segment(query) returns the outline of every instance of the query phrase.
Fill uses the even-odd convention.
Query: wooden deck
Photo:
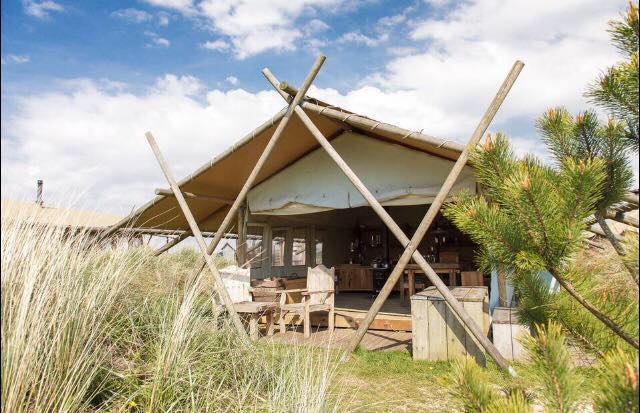
[[[325,329],[316,330],[314,327],[310,339],[305,339],[300,327],[297,331],[289,330],[284,333],[277,333],[271,337],[260,337],[261,341],[295,345],[304,345],[325,348],[333,348],[337,349],[342,348],[347,344],[349,340],[357,331],[350,328],[336,328],[332,334]],[[369,330],[364,337],[361,343],[362,347],[368,350],[377,351],[405,351],[410,352],[411,348],[411,340],[412,336],[411,332],[397,331],[381,331]]]
[[[335,326],[341,328],[357,328],[364,319],[374,300],[370,293],[350,293],[337,293],[335,302],[336,312]],[[409,304],[403,305],[400,300],[399,296],[394,294],[388,298],[372,324],[369,330],[404,331],[411,332],[411,312]],[[320,317],[311,320],[313,325],[322,326],[326,326],[326,319]]]

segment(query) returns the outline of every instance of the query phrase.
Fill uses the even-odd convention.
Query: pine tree
[[[472,196],[467,193],[461,194],[456,201],[445,206],[443,213],[479,245],[478,262],[482,269],[487,272],[493,269],[512,274],[511,278],[518,291],[525,295],[529,293],[528,286],[537,285],[532,291],[540,298],[545,298],[541,292],[539,273],[546,270],[557,280],[565,292],[610,330],[636,349],[639,347],[637,336],[625,331],[618,322],[605,313],[576,289],[566,274],[571,260],[583,247],[584,219],[594,212],[600,199],[607,176],[605,163],[602,159],[596,158],[577,161],[570,157],[564,158],[554,167],[545,164],[532,156],[516,159],[505,136],[498,135],[493,143],[489,137],[484,147],[478,147],[471,153],[470,160],[476,171],[476,177],[484,192],[483,196]],[[539,314],[543,319],[550,316],[549,309],[542,309]]]
[[[524,343],[528,354],[528,361],[525,365],[527,392],[522,389],[520,383],[508,383],[506,388],[502,392],[490,382],[490,376],[478,366],[472,358],[466,357],[453,362],[452,378],[454,383],[451,393],[461,401],[465,412],[494,413],[521,413],[533,411],[532,404],[533,400],[542,404],[547,412],[564,412],[585,411],[586,404],[592,404],[596,412],[638,412],[639,405],[638,392],[638,358],[637,353],[624,352],[616,349],[605,354],[589,375],[585,376],[581,374],[579,369],[572,365],[566,345],[566,340],[559,325],[552,322],[547,325],[538,325],[534,327],[536,334],[526,339]]]
[[[633,175],[628,159],[628,147],[625,141],[625,124],[610,117],[606,125],[600,125],[595,111],[586,111],[579,114],[574,119],[565,108],[555,108],[547,111],[542,117],[537,120],[537,126],[548,149],[558,165],[568,158],[584,161],[602,160],[605,165],[606,177],[599,200],[596,205],[595,217],[598,223],[619,255],[624,256],[626,252],[623,245],[612,232],[605,219],[607,209],[622,200],[632,183]],[[638,283],[637,271],[629,266],[629,271]]]
[[[639,85],[638,81],[639,71],[638,53],[640,28],[638,6],[630,1],[628,10],[621,20],[616,20],[609,23],[609,32],[613,43],[625,59],[606,70],[588,89],[586,95],[592,103],[608,111],[614,118],[624,121],[625,125],[624,139],[626,144],[637,152],[639,147],[639,100],[638,96]]]

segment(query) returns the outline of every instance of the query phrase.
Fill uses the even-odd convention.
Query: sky
[[[152,131],[178,179],[187,175],[280,110],[284,103],[259,72],[266,66],[280,79],[299,85],[320,52],[328,57],[308,94],[355,112],[406,128],[465,143],[515,60],[523,60],[526,66],[489,130],[508,134],[518,152],[546,156],[535,127],[535,119],[550,107],[564,106],[575,113],[589,107],[582,93],[603,69],[621,59],[609,41],[606,24],[626,9],[626,0],[576,0],[523,2],[515,0],[424,1],[284,0],[142,0],[132,1],[10,0],[2,2],[1,77],[2,198],[33,199],[37,178],[45,181],[45,202],[65,202],[72,196],[91,208],[124,215],[153,197],[155,188],[167,186],[143,134]]]

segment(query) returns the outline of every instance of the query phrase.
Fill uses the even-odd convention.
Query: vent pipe
[[[43,180],[37,180],[37,195],[36,202],[38,205],[42,207],[44,203],[43,198]]]

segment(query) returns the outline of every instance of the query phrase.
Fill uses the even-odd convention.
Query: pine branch
[[[594,214],[599,225],[605,234],[608,240],[611,244],[616,252],[620,257],[625,257],[626,253],[625,249],[621,242],[618,240],[606,221],[602,213],[600,211]],[[636,284],[638,284],[638,274],[636,268],[631,267],[628,261],[623,259],[622,261],[629,272],[630,275]]]
[[[552,275],[564,289],[569,294],[588,311],[597,318],[613,332],[636,349],[640,349],[640,345],[637,339],[632,337],[621,329],[617,324],[606,315],[600,311],[588,301],[574,288],[572,284],[561,275],[556,269],[550,268],[549,271]]]

